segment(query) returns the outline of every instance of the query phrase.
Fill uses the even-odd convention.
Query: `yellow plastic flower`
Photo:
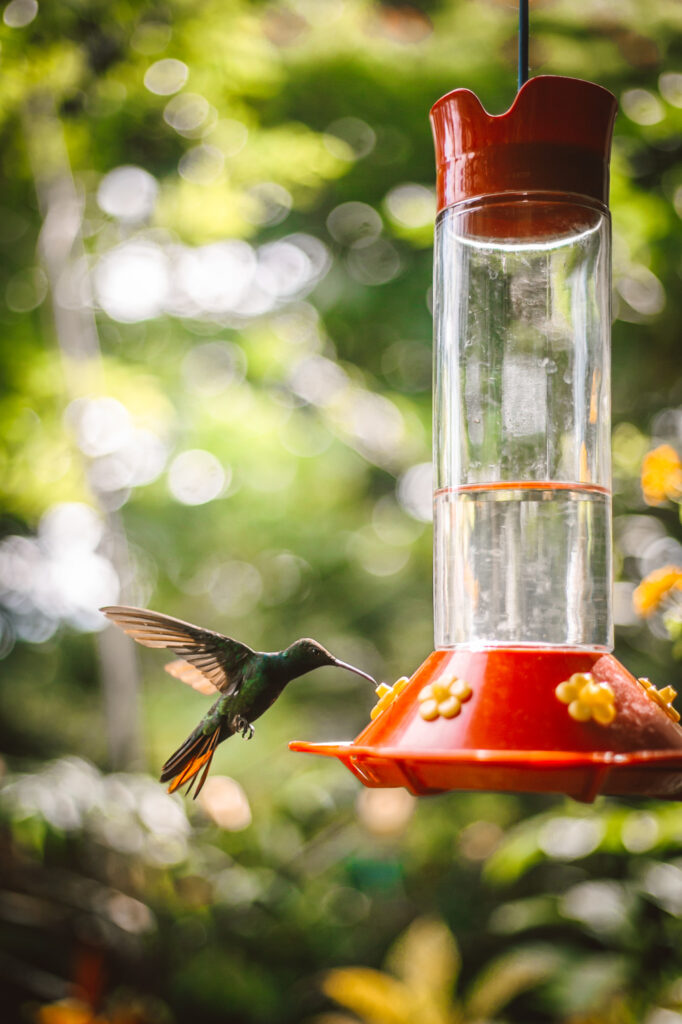
[[[677,692],[669,685],[658,690],[654,684],[646,677],[640,677],[638,681],[648,694],[666,713],[674,722],[680,722],[680,715],[672,705],[672,703],[677,696]]]
[[[645,617],[653,613],[670,594],[676,590],[682,591],[682,567],[667,565],[648,574],[641,582],[633,593],[633,603],[636,613]]]
[[[429,684],[420,691],[418,698],[420,706],[419,710],[422,718],[428,721],[434,720],[439,717],[454,718],[460,713],[462,704],[469,700],[473,694],[471,688],[465,680],[455,677],[449,680],[440,679]]]
[[[568,705],[568,713],[575,721],[586,722],[593,718],[599,725],[610,725],[616,717],[615,700],[615,695],[608,683],[597,683],[591,673],[575,673],[568,680],[561,683],[556,687],[555,694],[561,702]]]
[[[668,499],[679,499],[682,495],[682,463],[678,454],[672,446],[665,444],[659,446],[647,454],[643,460],[641,476],[641,483],[645,501],[651,505],[657,505]]]
[[[398,679],[392,687],[383,682],[375,690],[379,700],[370,713],[371,720],[373,720],[385,710],[405,687],[410,680],[405,676]]]

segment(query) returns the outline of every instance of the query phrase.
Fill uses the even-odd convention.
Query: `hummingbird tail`
[[[213,733],[208,734],[197,732],[192,733],[185,742],[168,760],[163,767],[161,772],[160,781],[164,782],[171,781],[167,792],[172,793],[188,782],[186,796],[190,793],[202,768],[203,772],[194,794],[195,800],[200,792],[206,780],[214,753],[220,739],[221,726],[217,726]]]

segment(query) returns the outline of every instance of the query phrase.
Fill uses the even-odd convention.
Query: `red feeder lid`
[[[456,89],[437,101],[430,112],[436,152],[438,205],[439,212],[450,205],[479,197],[526,191],[566,193],[584,197],[605,206],[608,202],[610,145],[617,104],[614,96],[607,90],[591,82],[559,76],[540,76],[529,79],[521,88],[509,110],[498,116],[488,114],[475,94],[467,89]]]
[[[400,691],[386,695],[377,715],[352,743],[290,743],[292,750],[338,757],[367,787],[404,787],[419,795],[454,790],[491,790],[565,793],[579,800],[592,801],[598,793],[682,799],[682,730],[669,703],[674,691],[658,690],[647,681],[637,681],[612,655],[555,650],[492,649],[434,651]],[[443,692],[432,708],[424,705],[434,691],[452,686],[461,697],[453,712],[448,693]]]

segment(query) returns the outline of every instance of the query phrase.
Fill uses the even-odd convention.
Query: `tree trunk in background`
[[[92,307],[82,234],[82,204],[73,178],[62,127],[50,94],[35,94],[24,110],[24,132],[43,223],[39,240],[39,252],[49,282],[56,339],[61,353],[68,400],[105,391],[98,334]],[[141,767],[139,692],[139,673],[133,642],[114,626],[109,626],[96,637],[103,693],[109,760],[113,770]],[[113,565],[123,589],[130,577],[128,546],[120,515],[107,509],[97,488],[90,482],[94,505],[102,516],[104,528],[100,549]]]

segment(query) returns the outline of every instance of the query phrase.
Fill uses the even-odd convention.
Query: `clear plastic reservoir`
[[[554,193],[519,193],[461,202],[442,211],[436,224],[435,273],[434,545],[435,635],[437,648],[492,646],[562,647],[588,650],[612,648],[611,583],[610,396],[610,219],[600,204]]]

